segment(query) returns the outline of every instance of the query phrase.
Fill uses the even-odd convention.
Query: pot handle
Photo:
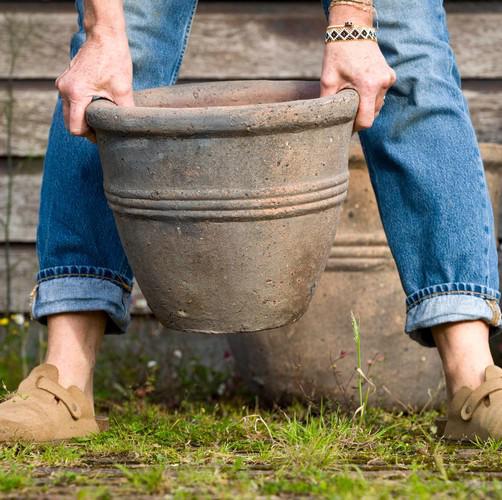
[[[87,137],[93,142],[96,142],[96,136],[95,131],[91,125],[89,117],[91,109],[92,108],[94,103],[98,101],[106,101],[114,105],[115,106],[117,106],[115,102],[108,98],[102,96],[94,95],[96,96],[92,96],[91,101],[88,105],[85,112],[86,121],[88,125],[92,132],[93,137],[91,138]]]
[[[116,103],[110,99],[102,96],[94,95],[96,96],[92,96],[91,102],[90,104],[96,101],[101,100],[105,100],[115,105],[116,105]]]

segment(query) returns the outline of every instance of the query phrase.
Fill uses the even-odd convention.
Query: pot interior
[[[226,81],[224,82],[209,82],[192,84],[180,84],[175,86],[144,90],[135,93],[135,101],[137,106],[167,108],[188,108],[227,107],[260,104],[266,104],[320,98],[320,86],[318,81]]]

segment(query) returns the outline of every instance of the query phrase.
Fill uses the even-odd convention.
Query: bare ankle
[[[101,312],[87,312],[55,315],[48,318],[48,346],[46,362],[57,367],[59,372],[59,382],[63,387],[76,386],[92,399],[93,391],[93,374],[97,355],[104,332],[106,321],[106,315]]]
[[[90,366],[86,364],[69,366],[66,359],[61,359],[54,357],[48,356],[45,361],[45,362],[54,366],[58,369],[59,378],[58,382],[62,387],[67,388],[71,386],[74,386],[84,392],[88,397],[92,397],[93,393],[93,380],[94,366]]]
[[[477,388],[484,380],[484,375],[486,367],[494,364],[489,345],[489,328],[483,321],[470,321],[442,325],[433,329],[433,335],[443,364],[449,397],[453,395],[462,387]]]

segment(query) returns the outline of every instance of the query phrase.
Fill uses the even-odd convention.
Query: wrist
[[[330,9],[329,16],[329,25],[338,25],[345,24],[345,22],[349,21],[356,25],[373,26],[373,12],[365,12],[359,9],[345,5],[335,5]]]
[[[84,29],[89,36],[101,37],[119,36],[126,33],[126,27],[122,0],[84,0],[84,9],[85,13],[83,23]]]
[[[122,38],[127,39],[125,27],[116,26],[112,26],[97,24],[92,24],[94,25],[85,28],[87,40],[91,40],[99,42],[108,40],[112,39],[116,40]]]

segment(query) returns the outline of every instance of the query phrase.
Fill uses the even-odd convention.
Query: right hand
[[[326,44],[321,82],[321,95],[331,95],[348,88],[356,90],[360,97],[359,109],[355,120],[354,131],[370,128],[384,105],[385,95],[388,90],[396,81],[396,74],[387,64],[377,44],[372,41],[352,41],[350,42],[336,42]]]
[[[393,69],[389,67],[377,43],[373,41],[359,40],[347,42],[333,42],[325,45],[322,75],[321,80],[321,96],[332,95],[344,89],[353,89],[357,91],[360,98],[359,107],[354,126],[355,131],[370,128],[384,105],[385,96],[390,87],[396,82],[396,74]],[[356,25],[373,26],[373,11],[363,11],[353,6],[335,4],[329,13],[329,25],[342,25],[349,20]]]
[[[71,61],[69,67],[56,79],[56,86],[60,93],[62,100],[65,125],[71,134],[85,137],[95,143],[95,135],[88,125],[85,118],[85,110],[92,100],[93,96],[99,96],[110,100],[119,106],[134,106],[132,87],[132,62],[127,39],[125,32],[110,31],[106,32],[88,34],[86,40],[76,55]]]

